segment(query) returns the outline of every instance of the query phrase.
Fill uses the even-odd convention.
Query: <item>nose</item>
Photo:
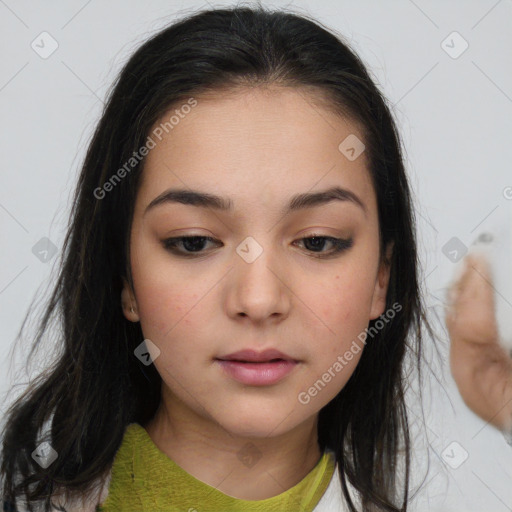
[[[291,302],[291,292],[287,282],[289,278],[283,270],[275,253],[271,249],[262,247],[262,253],[253,261],[244,258],[242,252],[234,254],[234,268],[229,274],[227,297],[227,310],[230,317],[235,319],[248,318],[254,323],[261,323],[267,321],[278,321],[284,319],[289,313]]]

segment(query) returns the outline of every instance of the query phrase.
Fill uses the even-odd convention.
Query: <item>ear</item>
[[[138,313],[137,306],[134,293],[132,289],[127,280],[123,276],[123,288],[121,294],[121,300],[123,313],[126,319],[132,322],[138,322],[140,319]]]
[[[386,305],[386,300],[389,281],[390,276],[391,260],[394,242],[390,242],[386,248],[386,253],[380,264],[375,285],[372,301],[370,319],[375,319],[384,313]]]

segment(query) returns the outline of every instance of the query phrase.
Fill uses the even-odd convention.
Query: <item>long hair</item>
[[[144,338],[139,324],[130,323],[123,317],[120,300],[123,277],[131,284],[129,246],[134,204],[145,160],[129,160],[147,143],[151,128],[173,106],[183,104],[202,93],[272,84],[311,91],[334,112],[347,117],[363,129],[368,166],[378,203],[381,259],[388,244],[393,242],[386,310],[399,303],[401,310],[391,321],[371,320],[368,327],[374,331],[348,384],[319,412],[318,439],[321,449],[334,450],[343,492],[351,511],[357,511],[348,491],[351,484],[360,495],[364,510],[406,511],[409,494],[410,436],[404,397],[406,382],[404,358],[409,349],[420,367],[422,322],[426,321],[419,286],[414,211],[402,156],[401,141],[389,107],[359,58],[342,38],[306,16],[261,8],[240,7],[208,10],[187,16],[151,37],[129,58],[108,94],[103,112],[90,142],[75,191],[73,210],[64,243],[58,277],[33,341],[34,349],[54,324],[59,325],[59,355],[51,366],[39,375],[9,409],[4,429],[1,469],[4,501],[13,504],[24,499],[29,510],[42,504],[49,511],[51,493],[60,486],[74,493],[88,493],[96,480],[106,474],[121,443],[126,425],[132,422],[144,423],[153,417],[160,401],[161,378],[153,365],[146,367],[132,353]],[[45,469],[30,456],[44,437],[59,456]],[[111,183],[109,194],[104,197],[105,183]],[[405,468],[404,478],[399,478],[399,467]]]

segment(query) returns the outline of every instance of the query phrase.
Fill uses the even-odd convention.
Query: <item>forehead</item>
[[[150,134],[156,144],[146,157],[138,200],[141,208],[167,188],[176,187],[202,190],[233,198],[235,204],[265,203],[269,205],[295,194],[338,186],[346,188],[363,198],[369,209],[375,209],[375,199],[364,150],[356,159],[348,158],[352,154],[346,152],[347,146],[361,145],[355,148],[360,151],[364,143],[363,134],[356,123],[338,115],[321,105],[317,98],[304,90],[281,87],[277,88],[255,88],[194,97],[196,106],[184,108],[185,102],[173,106],[154,126]]]

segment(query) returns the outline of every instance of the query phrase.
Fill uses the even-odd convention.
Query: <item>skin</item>
[[[136,201],[130,242],[133,290],[126,281],[122,296],[124,316],[132,322],[140,321],[145,338],[150,339],[162,352],[153,362],[162,378],[162,401],[154,419],[144,426],[157,447],[193,476],[231,496],[258,501],[280,494],[298,483],[314,468],[321,456],[317,440],[317,414],[345,385],[360,359],[361,351],[306,405],[300,403],[297,396],[312,386],[373,320],[384,312],[390,267],[380,261],[377,202],[364,154],[350,162],[337,147],[351,133],[364,140],[356,125],[315,104],[310,93],[289,88],[248,88],[196,99],[199,104],[166,135],[148,155]],[[214,358],[248,348],[262,350],[273,347],[300,361],[293,371],[278,383],[268,386],[247,386],[227,376]],[[143,213],[150,202],[168,188],[194,189],[232,198],[233,212],[168,202]],[[336,201],[282,215],[281,210],[294,194],[320,191],[336,185],[351,190],[364,203],[365,209],[350,201]],[[186,259],[164,249],[162,239],[183,236],[211,236],[221,243],[205,243],[201,257]],[[329,258],[321,258],[302,239],[314,235],[353,239],[353,247]],[[264,250],[254,262],[248,263],[235,252],[238,245],[250,235]],[[250,468],[236,456],[250,443],[256,445],[260,459]],[[329,241],[319,247],[320,254],[333,254]]]
[[[508,432],[512,432],[512,360],[507,352],[500,344],[495,316],[494,293],[489,265],[483,257],[475,254],[471,254],[466,257],[464,270],[459,280],[452,285],[449,291],[449,305],[446,311],[446,322],[451,341],[450,354],[450,364],[453,377],[466,404],[478,415],[498,428]]]

